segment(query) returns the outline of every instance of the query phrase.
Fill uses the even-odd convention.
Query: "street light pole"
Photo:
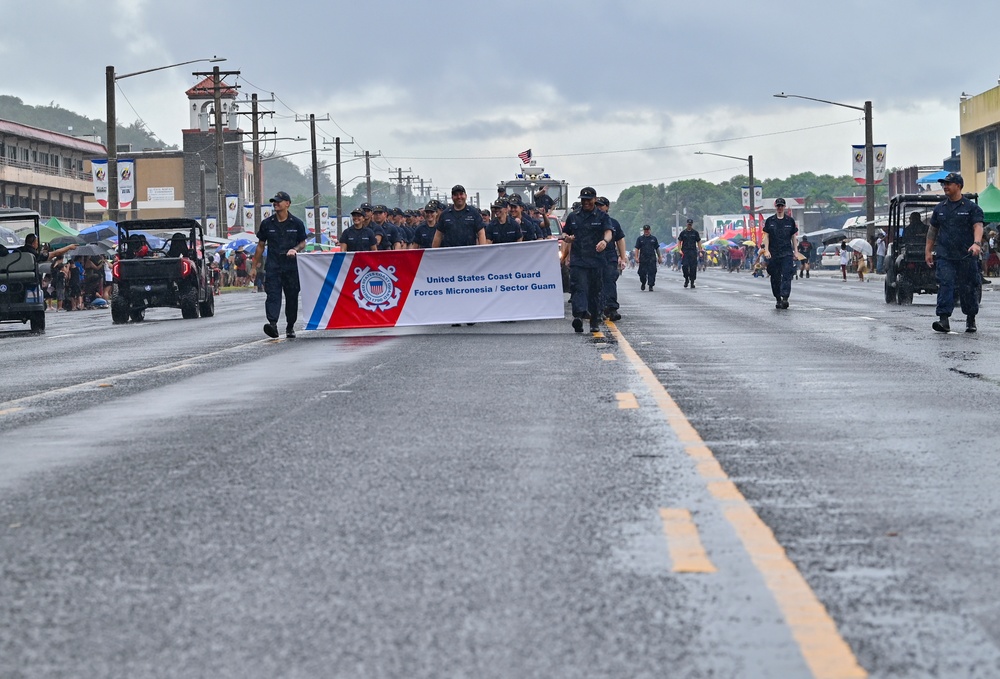
[[[866,211],[866,231],[867,239],[874,247],[875,237],[875,194],[873,136],[872,123],[872,104],[870,100],[864,102],[864,106],[859,106],[799,95],[782,93],[772,95],[777,98],[798,98],[862,111],[864,115],[865,127],[865,137],[866,175],[865,179]]]
[[[111,65],[106,66],[106,111],[108,167],[108,211],[109,219],[115,222],[119,221],[119,205],[118,188],[116,110],[115,83],[119,80],[152,72],[200,62],[224,62],[225,58],[212,57],[187,61],[149,69],[119,75],[115,73],[115,67]]]
[[[753,160],[753,156],[741,157],[715,153],[710,152],[696,151],[695,154],[700,155],[710,155],[744,161],[748,163],[749,181],[749,214],[756,224],[755,187]]]

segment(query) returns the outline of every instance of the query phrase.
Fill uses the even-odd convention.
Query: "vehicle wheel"
[[[111,303],[111,312],[113,324],[124,324],[128,322],[129,318],[129,305],[127,300],[116,292],[112,294]]]
[[[897,303],[900,305],[908,305],[912,304],[913,298],[913,292],[911,287],[907,283],[900,282],[897,287]]]
[[[38,334],[43,334],[45,331],[46,319],[44,311],[36,311],[31,313],[30,318],[30,332]]]
[[[197,288],[191,288],[183,293],[180,297],[180,305],[183,319],[191,319],[198,318],[198,293]]]
[[[129,317],[131,321],[136,323],[141,322],[144,320],[145,309],[140,309],[138,310],[133,310],[129,311]]]
[[[208,289],[206,301],[200,303],[199,305],[201,316],[205,318],[212,317],[214,316],[214,296],[211,290]]]

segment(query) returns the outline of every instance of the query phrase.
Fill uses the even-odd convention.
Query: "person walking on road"
[[[784,198],[777,198],[774,203],[776,214],[768,217],[763,228],[763,236],[761,256],[768,259],[767,267],[773,296],[776,298],[776,309],[787,309],[789,305],[791,282],[795,274],[794,255],[797,251],[797,227],[793,218],[785,213],[786,205]]]
[[[798,275],[800,279],[804,277],[809,279],[810,275],[810,263],[812,259],[813,244],[808,239],[807,235],[803,235],[801,241],[798,245],[798,252],[804,257],[800,262],[800,269]]]
[[[932,212],[925,245],[925,259],[928,266],[935,268],[938,286],[936,313],[940,319],[931,325],[935,331],[946,333],[950,331],[949,319],[954,309],[956,286],[962,312],[966,314],[966,333],[977,332],[976,317],[978,312],[977,289],[981,285],[980,272],[980,260],[984,221],[984,212],[978,204],[962,195],[964,180],[960,174],[950,173],[940,181],[947,199],[937,205]]]
[[[265,310],[267,322],[264,326],[264,334],[276,339],[279,334],[277,323],[280,313],[283,293],[285,300],[286,335],[289,340],[295,338],[294,326],[297,319],[298,308],[299,280],[296,256],[306,248],[306,231],[304,223],[289,212],[291,199],[287,192],[279,191],[270,200],[274,207],[274,214],[262,221],[257,234],[258,242],[254,257],[254,274],[260,266],[265,247],[268,251],[265,266]]]
[[[596,191],[591,187],[584,187],[580,193],[581,209],[568,216],[563,232],[568,237],[564,242],[564,258],[568,247],[570,256],[571,300],[573,318],[572,325],[575,332],[583,332],[583,316],[585,312],[589,313],[590,330],[597,333],[601,321],[605,263],[603,254],[606,249],[613,246],[614,231],[609,215],[596,208]]]
[[[699,254],[702,248],[700,235],[693,225],[693,219],[688,218],[685,227],[678,236],[678,241],[682,255],[681,266],[684,277],[684,287],[694,289],[697,275]]]
[[[604,252],[606,267],[604,274],[604,312],[606,317],[612,321],[619,321],[622,317],[618,312],[620,307],[617,290],[617,282],[627,262],[627,254],[624,240],[625,236],[620,224],[617,220],[609,215],[611,222],[614,233],[612,247],[607,247]],[[610,202],[607,197],[599,196],[595,202],[598,209],[604,213],[609,214]]]
[[[840,245],[840,265],[842,276],[842,281],[847,282],[847,270],[851,262],[851,251],[847,244],[846,240],[843,240]]]
[[[876,251],[876,261],[875,270],[877,274],[885,274],[884,262],[887,251],[886,235],[880,231],[877,235],[875,253]]]
[[[364,224],[364,213],[359,207],[351,211],[353,226],[342,233],[339,242],[341,252],[374,251],[378,249],[378,242],[373,230]]]
[[[648,282],[649,290],[653,291],[655,283],[657,268],[657,263],[662,263],[662,256],[660,252],[658,239],[650,233],[651,226],[647,224],[642,227],[642,234],[637,240],[634,247],[634,257],[638,264],[638,274],[641,286],[640,290],[645,290]]]

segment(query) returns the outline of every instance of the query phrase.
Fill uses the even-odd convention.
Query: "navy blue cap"
[[[953,183],[957,184],[961,187],[964,187],[964,181],[963,176],[957,173],[952,172],[943,178],[938,180],[941,184],[948,183]]]

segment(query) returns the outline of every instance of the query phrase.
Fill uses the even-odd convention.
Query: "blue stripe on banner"
[[[306,326],[306,330],[313,330],[318,329],[319,325],[330,299],[343,264],[349,255],[346,252],[341,255],[335,255],[332,259],[331,264],[324,282],[316,301],[312,314]]]

